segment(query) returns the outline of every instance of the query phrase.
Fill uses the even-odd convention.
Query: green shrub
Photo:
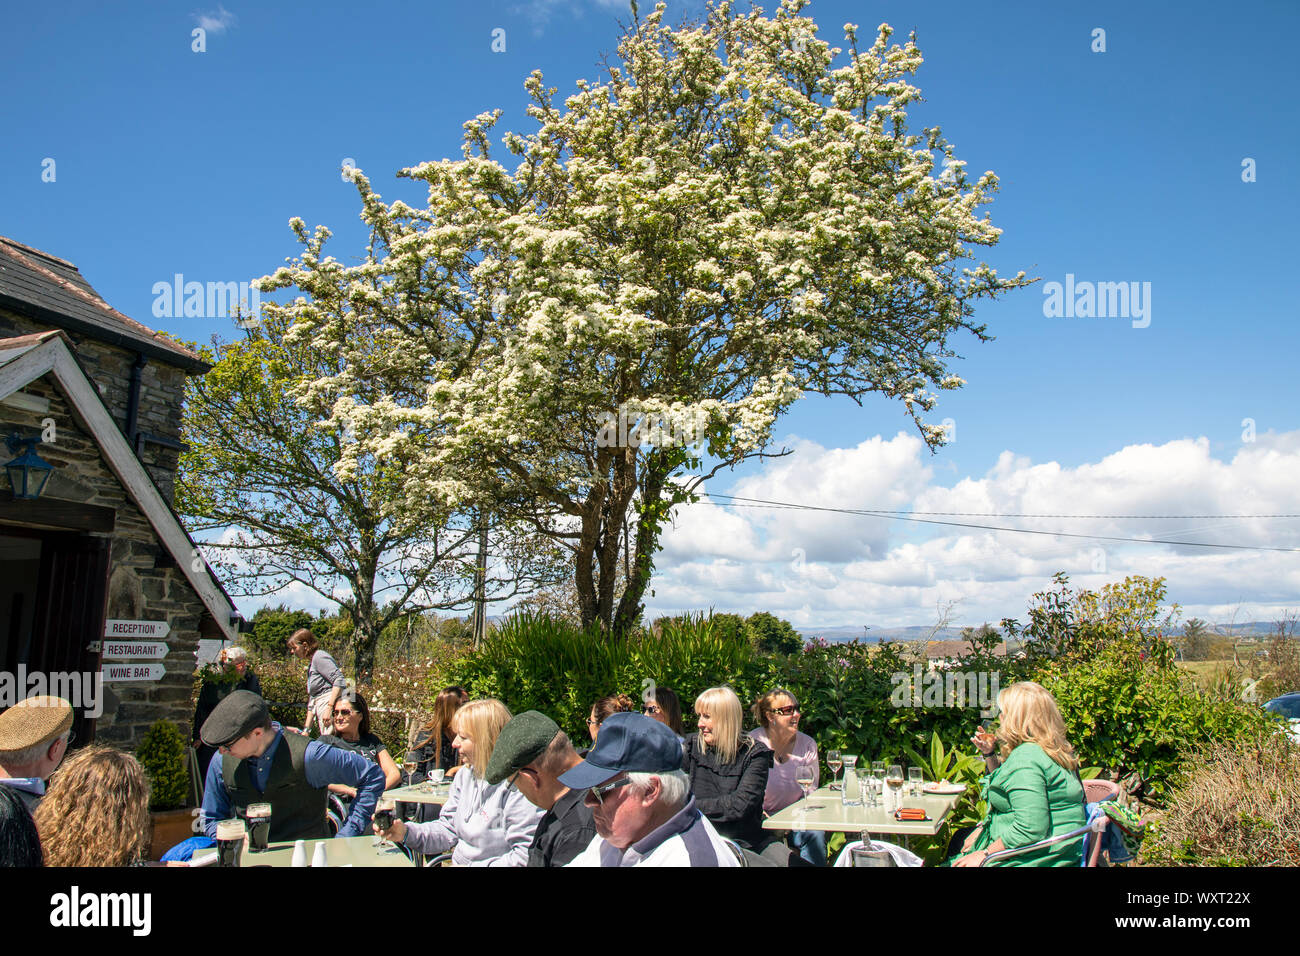
[[[186,764],[186,742],[180,730],[175,724],[165,720],[158,720],[148,729],[136,750],[136,756],[145,770],[150,786],[150,810],[160,811],[180,808],[187,804],[189,789],[189,779]]]
[[[1164,801],[1172,778],[1185,759],[1205,740],[1230,740],[1253,735],[1264,724],[1258,707],[1242,701],[1230,683],[1219,682],[1207,689],[1199,689],[1192,678],[1174,665],[1175,648],[1163,635],[1171,632],[1172,612],[1160,606],[1165,594],[1164,580],[1131,577],[1098,591],[1069,591],[1065,575],[1056,575],[1056,589],[1036,595],[1030,610],[1030,624],[1022,630],[1016,621],[1003,621],[1007,633],[1023,637],[1032,677],[1053,693],[1066,724],[1067,734],[1081,762],[1106,768],[1115,779],[1137,775],[1143,799],[1157,803]]]
[[[299,628],[312,628],[318,621],[305,611],[292,610],[283,605],[274,608],[264,607],[258,610],[251,621],[252,632],[244,636],[244,644],[251,650],[256,650],[267,656],[283,656],[287,654],[287,642],[290,635]]]
[[[652,685],[669,687],[681,697],[686,723],[693,724],[691,704],[697,695],[709,687],[727,683],[747,705],[768,682],[768,662],[756,657],[745,636],[720,634],[703,616],[681,619],[664,619],[656,623],[657,633],[636,633],[622,640],[612,638],[597,627],[585,628],[544,615],[521,613],[508,619],[488,638],[478,652],[460,659],[452,670],[454,682],[464,685],[474,697],[496,697],[516,713],[533,708],[551,716],[579,746],[588,739],[586,723],[593,702],[611,693],[625,693],[640,701]]]
[[[638,633],[617,641],[595,628],[586,630],[546,616],[523,614],[508,618],[475,655],[467,655],[451,669],[456,682],[464,684],[474,696],[500,698],[514,713],[533,708],[550,715],[580,745],[587,740],[586,719],[595,700],[618,691],[640,699],[651,684],[672,688],[681,698],[687,733],[694,728],[692,701],[710,686],[729,685],[738,695],[747,711],[759,694],[782,685],[800,697],[803,719],[800,729],[818,741],[820,749],[837,748],[871,759],[903,760],[907,746],[923,747],[937,730],[945,739],[962,740],[970,736],[978,720],[978,707],[898,707],[892,697],[899,675],[913,676],[913,662],[905,658],[902,645],[815,644],[791,656],[757,653],[746,634],[702,616],[660,619],[651,633]],[[1006,670],[1012,663],[991,656],[992,642],[981,642],[956,666],[972,670]]]

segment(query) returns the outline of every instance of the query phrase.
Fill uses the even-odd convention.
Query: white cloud
[[[223,6],[219,6],[217,12],[207,12],[194,14],[198,26],[210,33],[223,33],[237,22],[235,15],[227,10]]]
[[[1053,573],[1065,570],[1074,586],[1097,587],[1133,574],[1168,578],[1169,600],[1212,622],[1268,620],[1300,605],[1300,553],[1211,549],[1181,545],[1145,544],[921,524],[837,513],[731,507],[720,498],[681,508],[663,541],[648,614],[708,608],[748,613],[768,609],[804,626],[933,624],[939,607],[954,601],[953,621],[970,624],[1023,616],[1031,594],[1049,587]],[[887,441],[879,436],[842,450],[796,440],[792,456],[768,462],[760,474],[736,483],[729,493],[739,496],[842,508],[984,513],[1117,516],[1094,519],[942,517],[938,520],[1040,531],[1300,549],[1300,519],[1138,518],[1118,516],[1300,514],[1300,431],[1266,436],[1217,458],[1206,438],[1127,446],[1094,462],[1068,467],[1004,451],[984,475],[960,477],[941,485],[921,441],[902,433]]]

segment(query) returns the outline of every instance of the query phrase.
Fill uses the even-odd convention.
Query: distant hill
[[[957,625],[934,630],[932,624],[903,627],[872,627],[864,632],[863,626],[807,627],[797,629],[806,640],[818,638],[834,643],[856,640],[867,642],[936,640],[960,640],[962,628],[970,625]],[[1211,633],[1242,637],[1267,637],[1276,631],[1276,622],[1255,621],[1235,624],[1210,624]],[[1178,627],[1173,633],[1181,634],[1184,628]]]

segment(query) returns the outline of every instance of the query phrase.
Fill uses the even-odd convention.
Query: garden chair
[[[1107,820],[1106,816],[1100,816],[1089,824],[1063,834],[1020,847],[998,851],[988,854],[979,865],[982,867],[993,861],[1008,859],[1038,849],[1077,839],[1089,833],[1093,834],[1094,852],[1081,864],[1085,866],[1096,866],[1101,842],[1100,837],[1105,828]]]

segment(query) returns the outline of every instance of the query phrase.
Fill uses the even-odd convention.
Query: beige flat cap
[[[52,696],[34,696],[18,703],[0,715],[0,756],[11,753],[20,752],[44,743],[52,742],[68,730],[73,722],[73,708],[67,700]]]

